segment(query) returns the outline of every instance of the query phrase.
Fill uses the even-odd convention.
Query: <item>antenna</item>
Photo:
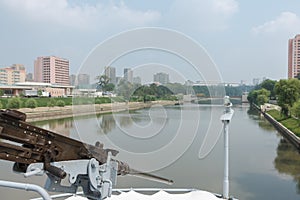
[[[229,140],[228,127],[234,112],[234,111],[232,108],[231,110],[232,104],[229,97],[230,96],[225,96],[224,99],[224,105],[225,109],[223,114],[220,119],[221,120],[223,124],[224,142],[224,170],[223,189],[223,198],[225,199],[229,199]]]

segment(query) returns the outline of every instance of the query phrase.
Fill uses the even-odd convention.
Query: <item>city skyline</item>
[[[294,0],[287,2],[278,0],[270,1],[205,0],[201,1],[192,0],[188,3],[182,0],[167,0],[162,2],[152,1],[147,2],[129,1],[101,2],[93,1],[85,2],[61,0],[45,1],[34,1],[30,0],[18,1],[13,0],[9,1],[0,1],[0,24],[2,32],[0,39],[2,46],[1,52],[0,65],[5,66],[11,63],[22,63],[27,67],[29,72],[33,71],[32,60],[38,55],[56,55],[67,58],[73,62],[70,68],[71,74],[76,74],[84,60],[95,47],[112,36],[128,30],[144,27],[160,27],[178,31],[194,39],[207,51],[218,67],[223,80],[238,82],[244,80],[251,84],[253,77],[268,77],[276,80],[287,77],[288,53],[287,49],[288,39],[293,37],[300,32],[300,2]]]
[[[118,71],[123,71],[123,77],[121,73],[118,74],[122,76],[117,76],[117,71],[115,67],[109,66],[110,67],[105,67],[104,75],[109,75],[107,74],[112,73],[116,80],[115,85],[119,83],[120,80],[124,78],[126,79],[126,75],[125,70],[126,72],[129,70],[131,74],[132,78],[132,83],[144,84],[148,84],[155,83],[155,82],[163,84],[170,83],[178,83],[175,81],[170,81],[172,77],[173,76],[169,77],[169,74],[165,72],[159,71],[155,72],[152,74],[148,74],[151,80],[144,81],[140,76],[133,76],[133,74],[134,70],[131,68],[125,67]],[[185,80],[184,82],[188,81],[197,85],[200,83],[202,85],[206,83],[207,85],[220,83],[219,84],[243,85],[256,85],[267,79],[270,79],[267,77],[255,77],[257,78],[253,78],[251,82],[246,82],[243,80],[238,81],[240,82],[217,82],[209,80],[195,80],[193,81],[189,80]],[[90,76],[91,75],[82,73],[83,74],[70,74],[69,77],[69,81],[70,85],[83,85],[94,84],[98,81],[96,80],[90,81]],[[16,81],[19,82],[39,82],[40,81],[35,81],[34,78],[33,73],[29,72],[28,71],[27,73],[26,68],[23,64],[12,64],[11,66],[0,68],[1,69],[20,67],[21,65],[22,69],[22,70],[26,71],[25,78],[24,81],[21,78],[21,81]],[[51,57],[59,58],[60,57],[54,56]],[[68,59],[62,58],[66,61]],[[157,81],[159,80],[163,80],[164,78],[164,81]],[[43,56],[46,57],[48,56]],[[163,76],[168,76],[166,77]]]

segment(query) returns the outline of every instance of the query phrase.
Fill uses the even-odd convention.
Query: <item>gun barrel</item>
[[[172,185],[174,183],[173,180],[172,180],[162,177],[148,173],[142,172],[132,169],[131,170],[129,174],[129,175],[145,179],[153,181],[160,182],[165,184]]]
[[[41,162],[46,165],[45,169],[52,174],[62,178],[66,175],[64,171],[51,166],[49,162],[55,162],[68,160],[87,159],[95,158],[100,164],[107,162],[108,158],[108,152],[110,152],[112,156],[116,156],[119,151],[112,149],[104,149],[101,143],[97,142],[95,146],[63,136],[52,131],[40,128],[25,122],[26,118],[26,114],[15,110],[0,110],[0,139],[4,139],[13,142],[21,144],[21,146],[0,141],[0,159],[8,160],[16,162],[14,170],[22,172],[25,172],[28,165],[32,163]],[[147,173],[132,169],[131,169],[127,163],[115,159],[111,159],[118,163],[118,175],[130,175],[146,179],[171,185],[173,181],[168,179]]]

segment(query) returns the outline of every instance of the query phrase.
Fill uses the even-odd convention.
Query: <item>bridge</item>
[[[217,102],[223,102],[224,97],[198,97],[194,95],[184,95],[183,100],[185,102]],[[234,103],[248,103],[247,96],[248,96],[248,92],[247,94],[243,94],[242,96],[230,96],[230,100]]]

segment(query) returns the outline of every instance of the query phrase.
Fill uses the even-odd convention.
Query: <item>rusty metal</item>
[[[112,149],[104,149],[101,143],[97,142],[95,146],[81,142],[45,129],[34,126],[26,122],[26,114],[15,110],[0,110],[0,159],[16,162],[15,163],[13,170],[20,172],[25,172],[29,164],[40,162],[44,163],[44,170],[60,178],[64,178],[66,175],[64,171],[49,164],[53,162],[82,159],[88,159],[95,158],[101,165],[107,161],[108,152],[111,152],[113,156],[117,155],[119,151]],[[170,180],[149,174],[140,172],[131,168],[125,163],[121,161],[115,160],[118,164],[118,175],[132,174],[135,176],[147,177],[154,180],[170,184],[174,182]]]

